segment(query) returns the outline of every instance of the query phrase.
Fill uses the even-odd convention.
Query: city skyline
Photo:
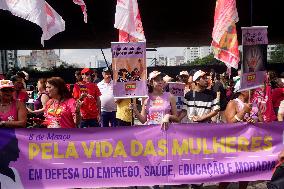
[[[104,60],[104,58],[102,54],[101,49],[60,49],[60,59],[65,62],[69,64],[73,64],[79,67],[89,67],[91,61],[91,67],[95,67],[97,65],[95,65],[97,60]],[[165,56],[169,58],[171,58],[177,56],[183,56],[183,51],[185,47],[159,47],[161,48],[157,48],[156,47],[157,51],[147,51],[147,66],[150,66],[152,63],[154,58],[158,58],[160,56]],[[108,62],[112,62],[112,57],[110,48],[106,49],[102,49],[104,53],[105,57]],[[29,55],[30,55],[31,51],[32,50],[18,50],[18,56]],[[54,49],[56,54],[59,55],[59,49]]]

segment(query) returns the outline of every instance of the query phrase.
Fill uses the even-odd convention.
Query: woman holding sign
[[[164,75],[162,73],[157,71],[154,71],[149,74],[149,83],[148,90],[149,96],[150,97],[145,100],[144,100],[141,113],[137,110],[137,108],[136,104],[132,106],[134,112],[138,119],[141,123],[145,123],[148,125],[157,125],[161,124],[162,125],[162,129],[167,129],[168,127],[168,123],[176,119],[177,113],[176,102],[175,97],[168,92],[164,92],[164,90],[166,83],[163,79]]]
[[[235,99],[230,101],[227,106],[225,112],[225,118],[227,123],[247,122],[250,123],[261,122],[263,121],[262,116],[256,105],[249,103],[249,92],[248,90],[240,91],[240,80],[238,80],[235,85],[234,88],[234,92],[236,97]],[[249,182],[245,181],[240,181],[239,184],[239,189],[246,189]],[[231,183],[220,183],[219,185],[219,189],[225,189]]]

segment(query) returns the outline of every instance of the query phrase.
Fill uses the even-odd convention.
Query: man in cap
[[[81,128],[92,127],[98,127],[99,125],[100,114],[101,108],[101,104],[100,99],[101,93],[98,87],[95,83],[92,82],[92,76],[93,72],[94,71],[89,68],[84,68],[81,72],[82,77],[84,81],[74,84],[73,93],[73,97],[78,100],[82,103],[80,110],[81,115],[82,119],[80,125]]]
[[[104,68],[102,73],[103,79],[102,81],[98,83],[98,86],[102,94],[100,97],[101,103],[101,123],[103,127],[109,127],[109,125],[110,123],[112,127],[115,127],[117,124],[116,119],[116,115],[117,105],[116,105],[113,93],[113,82],[111,76],[111,70],[107,67],[105,68]]]
[[[195,85],[194,89],[189,91],[185,94],[184,103],[183,113],[179,116],[180,120],[184,118],[186,115],[186,111],[187,113],[188,119],[192,122],[211,122],[211,118],[215,116],[219,111],[220,108],[219,103],[217,96],[217,94],[211,90],[207,90],[208,84],[208,82],[206,73],[200,70],[199,70],[194,73],[193,77],[193,81]]]

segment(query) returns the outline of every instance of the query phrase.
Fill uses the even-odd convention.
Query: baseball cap
[[[149,75],[148,79],[149,81],[154,78],[161,74],[161,72],[157,71],[152,71]]]
[[[111,72],[110,68],[108,67],[107,67],[103,69],[103,72]]]
[[[188,75],[189,77],[189,75],[188,71],[182,71],[178,74],[181,75]]]
[[[206,72],[204,72],[200,70],[199,70],[195,72],[193,76],[193,81],[196,81],[198,78],[203,76],[206,75]]]
[[[0,80],[0,89],[7,88],[14,88],[13,82],[10,80]]]
[[[170,82],[173,78],[167,75],[166,74],[163,78],[164,81],[166,82]]]
[[[88,73],[93,74],[95,72],[89,68],[84,68],[81,72],[81,74]]]

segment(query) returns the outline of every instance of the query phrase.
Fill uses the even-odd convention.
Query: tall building
[[[55,64],[58,62],[59,62],[59,57],[56,53],[55,55],[55,50],[32,50],[32,52],[30,54],[30,60],[27,64],[28,67],[32,68],[36,68],[39,70],[44,71],[56,66],[59,66]]]
[[[105,60],[97,60],[96,63],[95,68],[102,68],[107,67],[107,63],[110,67],[111,63],[109,62],[106,63]]]
[[[0,50],[0,74],[2,74],[3,76],[3,74],[8,72],[8,70],[13,68],[18,67],[17,54],[17,50]]]
[[[183,56],[177,56],[170,58],[168,64],[168,66],[179,66],[185,63],[185,57]]]
[[[158,61],[156,66],[167,66],[168,60],[167,59],[169,58],[165,57],[167,56],[159,55]]]
[[[199,58],[203,58],[207,56],[212,53],[212,50],[210,46],[204,46],[202,47],[188,47],[184,49],[184,52],[185,62],[192,62],[196,59]]]
[[[31,64],[31,62],[30,64],[31,58],[29,55],[21,55],[23,56],[18,56],[18,64],[19,68],[29,67],[27,66]]]

